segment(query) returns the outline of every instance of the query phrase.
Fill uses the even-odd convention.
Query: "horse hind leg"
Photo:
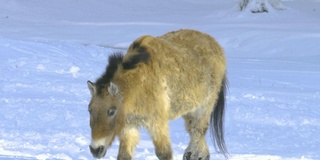
[[[203,108],[198,108],[195,112],[189,113],[183,116],[183,117],[185,121],[186,130],[187,130],[190,136],[190,141],[188,146],[185,151],[183,158],[183,160],[209,160],[210,158],[209,150],[205,138],[208,128],[209,124],[210,116],[211,111],[209,111]]]

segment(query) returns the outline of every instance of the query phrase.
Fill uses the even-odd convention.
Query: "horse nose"
[[[90,151],[94,157],[99,159],[100,158],[104,157],[106,153],[106,150],[104,146],[100,146],[97,148],[93,148],[90,144],[89,149],[90,147]]]

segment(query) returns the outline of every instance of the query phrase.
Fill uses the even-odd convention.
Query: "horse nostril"
[[[99,155],[103,154],[104,150],[104,146],[100,146],[98,149],[98,153]]]

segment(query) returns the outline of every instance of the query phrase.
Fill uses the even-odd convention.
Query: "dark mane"
[[[103,74],[96,82],[97,90],[97,94],[101,94],[104,89],[104,88],[108,87],[104,85],[108,85],[113,77],[118,68],[118,64],[120,64],[122,63],[123,55],[121,52],[117,52],[109,56],[109,62],[107,68],[106,66],[106,70]]]
[[[140,62],[147,63],[150,58],[150,56],[144,47],[139,47],[137,50],[138,54],[131,56],[127,61],[123,62],[123,59],[124,55],[120,52],[113,53],[113,54],[109,56],[109,62],[106,68],[106,70],[102,75],[96,82],[97,94],[102,94],[103,90],[107,90],[106,89],[108,86],[111,80],[118,69],[119,65],[122,65],[124,70],[128,70],[136,68],[137,66]]]

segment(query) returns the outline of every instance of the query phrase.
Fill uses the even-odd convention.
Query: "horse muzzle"
[[[101,158],[105,156],[106,154],[107,149],[105,148],[107,147],[103,146],[102,145],[97,148],[93,148],[90,144],[89,149],[90,147],[90,152],[92,153],[93,157],[100,159]]]

